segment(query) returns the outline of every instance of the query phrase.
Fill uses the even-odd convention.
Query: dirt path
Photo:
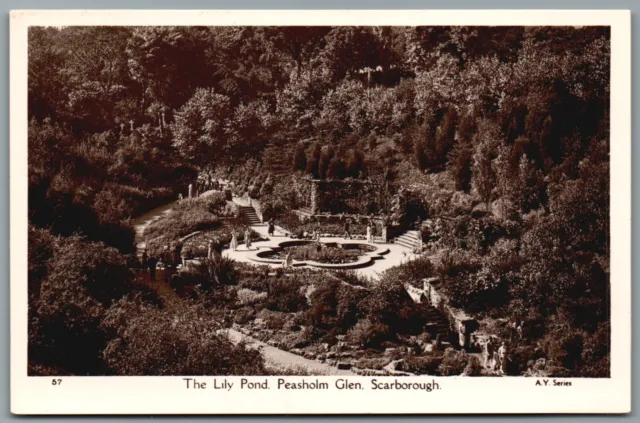
[[[313,374],[328,375],[338,375],[353,376],[357,374],[349,370],[342,370],[332,366],[302,357],[297,355],[274,347],[251,337],[245,335],[234,329],[226,329],[231,342],[238,343],[244,340],[247,344],[247,348],[257,348],[261,350],[267,366],[278,369],[297,368],[302,368]]]
[[[178,201],[174,201],[151,210],[144,214],[132,220],[132,224],[136,234],[135,240],[136,244],[137,255],[141,256],[146,246],[146,241],[143,234],[146,228],[155,221],[169,214]],[[200,197],[205,197],[217,191],[211,190],[201,193]]]

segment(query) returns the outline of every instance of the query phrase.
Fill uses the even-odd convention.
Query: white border
[[[56,11],[13,11],[10,18],[10,61],[11,149],[10,153],[11,331],[11,412],[19,414],[189,414],[196,413],[237,414],[430,413],[626,413],[631,409],[631,86],[631,11],[482,10],[288,11]],[[67,377],[59,387],[51,386],[51,378],[27,377],[27,74],[27,27],[40,25],[51,26],[87,25],[400,25],[608,25],[612,27],[611,38],[611,289],[612,358],[610,379],[562,379],[572,381],[572,387],[536,388],[534,378],[511,378],[415,377],[411,381],[437,381],[441,389],[430,393],[419,391],[339,391],[278,391],[274,380],[269,391],[252,391],[186,390],[181,377]],[[332,386],[334,377],[307,377],[306,380],[327,380]],[[368,377],[349,378],[369,386]],[[241,377],[229,377],[224,379],[237,382]],[[212,383],[214,377],[197,378]]]

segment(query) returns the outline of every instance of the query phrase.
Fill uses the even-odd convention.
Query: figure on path
[[[494,351],[494,346],[493,341],[491,337],[489,337],[485,344],[484,355],[484,365],[487,369],[492,367],[491,365],[493,361]]]
[[[182,263],[182,253],[183,245],[181,241],[177,241],[174,246],[173,257],[173,262],[175,266]]]
[[[188,198],[193,198],[193,184],[190,183],[188,187]]]
[[[142,269],[146,270],[148,267],[148,257],[146,249],[143,252],[141,259],[141,261]]]
[[[235,229],[232,233],[231,246],[230,246],[233,251],[237,251],[238,243],[237,235],[235,231]]]
[[[500,372],[501,374],[505,374],[507,369],[507,354],[505,342],[503,342],[498,350],[498,354],[500,365]]]
[[[245,244],[248,251],[251,247],[251,233],[250,229],[246,228],[244,236],[245,236]]]
[[[367,227],[367,241],[368,243],[372,243],[374,242],[373,235],[373,223],[370,221]]]
[[[156,275],[156,268],[158,263],[158,259],[154,256],[153,256],[148,259],[148,265],[150,276],[151,281],[155,281]]]
[[[458,327],[459,337],[459,344],[462,349],[466,348],[466,329],[464,323],[460,322]]]
[[[268,235],[270,236],[274,236],[275,226],[273,218],[270,218],[268,222]]]
[[[352,239],[350,232],[350,220],[348,217],[345,221],[344,228],[345,234],[344,238],[347,239]]]
[[[162,257],[161,257],[163,262],[167,267],[171,265],[173,257],[171,256],[173,255],[171,251],[170,250],[168,244],[163,247]]]
[[[186,267],[186,263],[188,258],[188,253],[186,249],[182,248],[181,250],[181,254],[180,255],[182,267]]]

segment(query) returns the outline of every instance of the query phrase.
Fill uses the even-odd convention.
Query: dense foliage
[[[308,312],[312,323],[324,332],[334,324],[369,346],[419,327],[424,320],[409,304],[400,284],[436,274],[452,304],[485,317],[520,316],[532,328],[518,349],[517,371],[532,368],[540,373],[608,376],[609,292],[609,29],[602,27],[32,27],[29,32],[29,254],[30,356],[33,370],[43,366],[74,374],[201,372],[260,372],[247,351],[248,368],[226,361],[224,353],[245,357],[217,336],[180,355],[202,360],[202,367],[158,368],[151,355],[165,347],[163,342],[135,343],[127,329],[148,337],[165,327],[167,339],[185,347],[202,332],[215,329],[186,323],[173,327],[169,316],[193,316],[191,308],[158,311],[138,297],[124,297],[139,289],[129,269],[135,238],[129,219],[178,197],[204,168],[234,181],[236,193],[260,197],[264,211],[300,233],[315,229],[282,213],[298,206],[296,179],[367,180],[379,187],[374,199],[353,193],[354,209],[368,209],[371,202],[404,220],[429,219],[422,233],[431,258],[396,270],[363,301],[338,289],[315,294],[309,305],[299,286],[281,279],[269,284],[267,299],[258,300],[271,312]],[[201,228],[229,236],[221,221],[231,214],[221,196],[202,202],[184,202],[177,213],[147,229],[146,237],[174,240]],[[470,361],[449,353],[441,363],[413,363],[456,373]],[[525,357],[548,359],[552,364],[528,366]],[[136,315],[126,320],[113,318],[125,308]],[[412,201],[399,201],[402,187],[410,190]],[[331,306],[317,307],[318,297]]]

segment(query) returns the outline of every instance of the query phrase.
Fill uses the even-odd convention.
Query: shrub
[[[445,352],[443,357],[442,362],[438,368],[438,374],[445,376],[459,375],[463,374],[468,364],[469,364],[470,356],[463,351],[457,351],[452,348],[448,348]]]
[[[269,329],[276,330],[282,330],[284,327],[288,319],[287,313],[275,312],[269,312],[271,313],[262,314],[260,315],[264,316],[265,326]]]
[[[100,323],[104,316],[105,310],[114,302],[132,290],[133,273],[129,269],[128,259],[116,250],[101,243],[88,242],[78,235],[64,239],[59,239],[54,247],[52,256],[47,263],[46,277],[41,280],[39,292],[32,292],[31,302],[37,312],[37,316],[32,315],[29,330],[29,359],[45,364],[51,363],[75,374],[86,374],[97,375],[106,373],[101,356],[106,340],[105,332],[100,329]],[[30,288],[35,289],[34,284]]]
[[[294,312],[301,311],[307,307],[307,299],[300,289],[301,285],[297,280],[289,278],[277,278],[271,280],[267,288],[268,297],[265,305],[269,310],[285,312]]]
[[[246,288],[244,289],[240,289],[237,294],[240,304],[245,305],[250,305],[262,302],[267,298],[267,294],[264,292],[257,292]]]
[[[198,285],[205,290],[211,290],[212,288],[224,285],[237,285],[238,273],[235,268],[235,260],[215,254],[213,259],[205,258],[189,267],[184,271],[179,273],[179,277],[175,282],[182,286]]]
[[[478,357],[470,355],[468,362],[463,372],[464,376],[481,376],[483,371],[483,367]]]
[[[169,308],[161,310],[154,307],[140,305],[134,301],[122,300],[108,311],[103,327],[114,336],[104,351],[105,360],[116,375],[137,376],[222,375],[257,375],[266,373],[260,351],[247,349],[241,344],[235,345],[223,335],[216,333],[221,327],[215,315],[202,306],[178,300]]]
[[[408,372],[420,375],[439,375],[438,370],[443,360],[443,356],[436,357],[408,356],[407,356],[402,364],[402,370]]]
[[[373,357],[371,358],[361,358],[355,363],[355,367],[363,369],[372,369],[381,370],[392,361],[390,357]]]
[[[424,255],[423,255],[411,260],[410,260],[398,266],[393,267],[384,272],[382,279],[387,280],[393,279],[395,280],[407,282],[416,287],[422,288],[423,284],[422,280],[434,276],[435,270],[430,258]]]
[[[422,333],[426,319],[426,308],[416,305],[407,292],[401,281],[390,277],[386,273],[379,282],[363,300],[360,307],[360,312],[373,322],[382,324],[388,327],[390,333],[394,338],[397,333]]]
[[[244,307],[234,312],[233,322],[240,325],[243,325],[254,319],[256,314],[254,309],[250,307]]]
[[[385,340],[389,339],[390,335],[388,326],[378,323],[372,323],[370,320],[366,319],[357,322],[347,333],[347,339],[351,342],[356,344],[364,348],[379,348]]]

